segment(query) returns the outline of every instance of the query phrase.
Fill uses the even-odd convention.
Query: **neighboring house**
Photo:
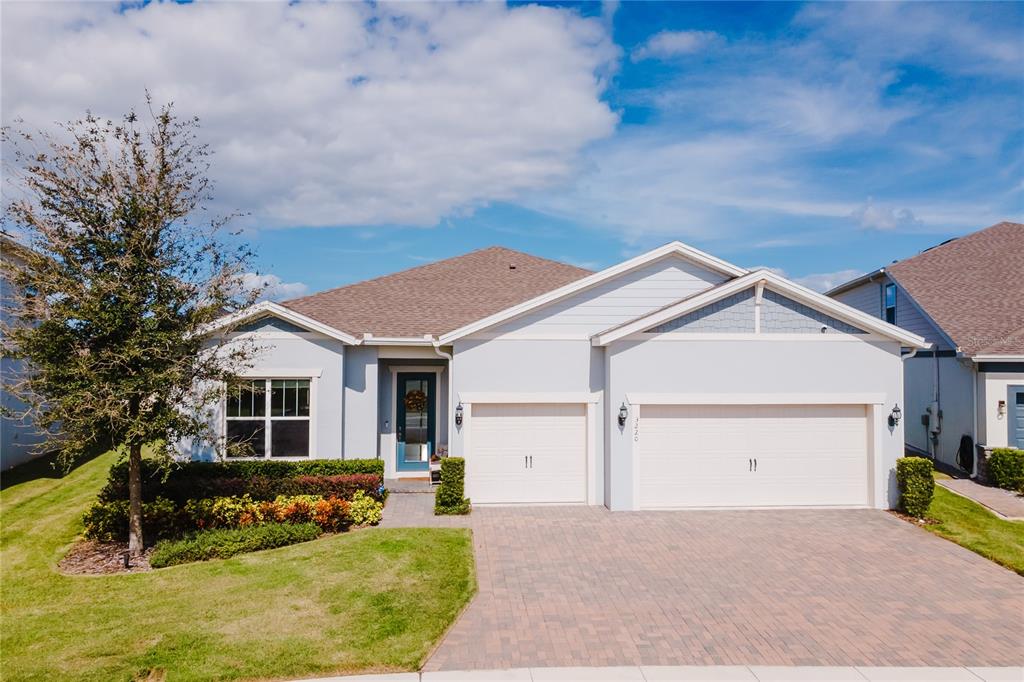
[[[865,275],[827,292],[833,298],[919,335],[935,345],[931,349],[919,351],[905,362],[905,432],[908,449],[929,455],[947,464],[973,469],[973,448],[964,447],[965,458],[958,458],[964,436],[983,446],[1024,448],[1024,224],[1004,222],[943,244]]]
[[[903,449],[903,427],[890,416],[903,394],[901,348],[926,348],[921,337],[762,270],[749,272],[677,241],[596,273],[502,248],[492,248],[283,303],[264,303],[225,319],[219,328],[256,340],[266,350],[209,418],[225,437],[252,442],[258,457],[383,458],[387,477],[425,476],[430,457],[440,448],[466,459],[466,493],[475,504],[566,503],[605,505],[614,510],[698,507],[892,507],[897,499],[894,466]],[[183,445],[194,459],[214,457],[211,447]]]
[[[37,448],[44,439],[44,435],[36,430],[32,422],[20,417],[27,406],[10,393],[9,387],[18,381],[25,368],[23,361],[2,357],[0,361],[0,469],[5,470],[24,462],[38,453]],[[15,261],[22,262],[19,257],[25,247],[5,236],[0,235],[0,258],[6,261]],[[0,269],[0,314],[5,322],[9,321],[10,307],[10,284]]]

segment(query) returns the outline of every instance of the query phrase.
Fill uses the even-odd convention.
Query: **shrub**
[[[993,484],[1001,488],[1017,491],[1024,492],[1024,450],[1008,448],[997,448],[992,450],[987,460],[988,475]]]
[[[269,523],[256,526],[233,529],[218,529],[201,531],[185,539],[174,541],[165,541],[158,544],[150,558],[150,565],[155,568],[160,568],[190,562],[229,557],[242,553],[274,548],[315,539],[322,533],[320,527],[314,523],[292,524]]]
[[[321,499],[315,496],[295,496],[291,497],[281,496],[275,500],[275,504],[281,508],[281,517],[283,521],[291,523],[301,523],[313,521],[314,507],[315,503]]]
[[[352,522],[352,518],[350,514],[350,503],[335,497],[319,499],[313,506],[313,521],[326,532],[337,532],[347,529]]]
[[[85,538],[106,542],[124,541],[128,534],[129,504],[127,500],[118,500],[111,502],[95,502],[83,516]],[[147,542],[173,537],[181,533],[183,528],[181,516],[176,505],[171,501],[164,498],[158,498],[152,502],[144,503],[142,507],[143,527]]]
[[[143,475],[143,497],[147,502],[160,496],[179,503],[201,498],[250,496],[254,500],[272,500],[281,495],[311,494],[350,500],[356,491],[361,490],[376,499],[383,499],[383,473],[352,473],[318,474],[305,471],[319,469],[330,470],[335,467],[334,461],[316,462],[263,462],[189,463],[171,471],[165,481],[150,460],[144,460]],[[107,484],[100,493],[100,501],[127,499],[129,491],[119,464],[112,468]],[[341,460],[337,463],[348,465],[380,461],[376,460]],[[295,465],[293,470],[287,469],[288,465]],[[288,476],[275,475],[288,472]]]
[[[462,457],[449,457],[441,460],[441,483],[435,495],[435,514],[442,515],[458,515],[470,513],[470,501],[464,498],[464,485],[465,463]]]
[[[902,510],[908,514],[917,518],[924,518],[933,497],[934,489],[933,466],[931,460],[919,457],[904,457],[897,460],[896,476],[900,491],[900,505]]]
[[[350,511],[352,522],[356,525],[376,525],[381,521],[383,507],[382,503],[367,495],[362,491],[357,491],[350,502]]]

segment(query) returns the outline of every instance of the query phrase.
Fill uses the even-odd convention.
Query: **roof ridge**
[[[281,305],[287,305],[360,285],[374,282],[401,274],[406,274],[465,258],[473,255],[490,251],[505,251],[527,256],[562,266],[575,268],[584,272],[592,272],[583,268],[556,260],[535,255],[500,245],[491,245],[453,256],[392,272],[338,286],[297,297],[280,301]]]

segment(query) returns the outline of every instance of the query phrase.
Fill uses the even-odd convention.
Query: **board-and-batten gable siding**
[[[928,342],[935,343],[938,350],[953,350],[951,346],[928,319],[923,315],[904,290],[897,285],[896,325],[906,330],[921,336]],[[839,301],[884,320],[883,297],[884,285],[893,282],[888,277],[884,276],[878,280],[864,283],[834,297]]]
[[[726,281],[728,277],[676,256],[668,256],[600,284],[592,288],[526,314],[519,318],[486,330],[490,334],[502,334],[520,332],[536,335],[549,334],[556,336],[578,335],[585,337],[637,317],[685,297],[698,293]]]

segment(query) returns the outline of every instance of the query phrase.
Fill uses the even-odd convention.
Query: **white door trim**
[[[441,376],[447,367],[439,365],[420,366],[414,365],[390,365],[388,368],[391,374],[391,430],[389,434],[382,434],[382,453],[388,453],[385,459],[385,478],[422,478],[423,472],[418,471],[410,472],[398,472],[395,459],[397,452],[396,422],[397,414],[397,373],[415,372],[420,373],[432,373],[436,374],[435,383],[435,447],[440,444],[441,410],[440,411]],[[450,420],[453,415],[448,415]],[[429,477],[429,468],[427,473]]]

